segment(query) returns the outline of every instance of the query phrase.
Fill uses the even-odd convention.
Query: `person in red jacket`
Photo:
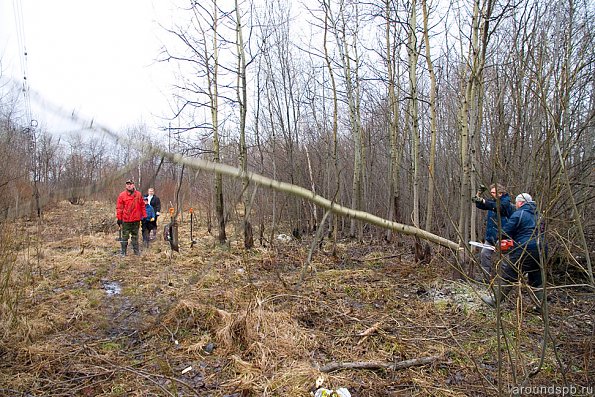
[[[129,236],[131,238],[134,254],[140,255],[138,238],[140,221],[146,217],[146,213],[144,201],[141,193],[135,189],[135,183],[130,179],[126,181],[126,189],[118,196],[116,208],[117,223],[122,228],[121,241],[121,255],[125,257],[127,249]]]

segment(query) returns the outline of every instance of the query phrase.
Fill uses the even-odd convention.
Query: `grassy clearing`
[[[439,257],[430,265],[414,265],[405,240],[401,247],[341,242],[337,258],[324,251],[316,252],[304,282],[299,279],[310,245],[308,239],[244,251],[238,241],[221,248],[205,230],[194,228],[195,245],[190,249],[189,226],[183,222],[180,231],[181,253],[171,254],[165,241],[159,239],[140,257],[117,257],[117,231],[110,204],[96,203],[74,206],[64,201],[44,217],[41,235],[37,224],[23,221],[2,231],[0,242],[0,302],[3,311],[0,323],[0,390],[4,393],[56,396],[309,396],[319,378],[327,388],[347,387],[354,396],[381,396],[402,395],[431,396],[498,395],[498,390],[520,383],[538,365],[543,329],[541,317],[526,312],[527,296],[514,297],[502,314],[503,329],[498,340],[495,312],[480,303],[475,285],[449,279],[450,269],[443,264],[450,259]],[[542,368],[528,383],[546,385],[563,382],[586,386],[592,377],[592,297],[565,289],[563,300],[553,293],[550,318],[557,351],[549,344]],[[330,362],[395,362],[437,355],[433,363],[395,371],[390,369],[347,369],[328,373],[318,370]]]

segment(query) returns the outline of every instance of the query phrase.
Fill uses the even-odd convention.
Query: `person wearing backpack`
[[[151,240],[151,233],[156,227],[155,221],[156,215],[153,207],[149,204],[149,200],[147,196],[144,196],[143,199],[144,200],[146,216],[141,220],[142,228],[142,235],[143,241],[145,248],[148,248],[149,244]]]
[[[118,226],[122,228],[122,235],[120,240],[121,246],[121,256],[126,256],[128,241],[130,237],[132,244],[135,255],[140,255],[138,236],[139,228],[141,219],[146,218],[146,212],[145,207],[141,193],[135,189],[135,185],[133,180],[130,179],[126,181],[125,189],[118,197],[116,207],[116,214]]]

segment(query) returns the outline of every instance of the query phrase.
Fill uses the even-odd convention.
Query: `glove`
[[[121,226],[123,222],[122,221],[121,219],[117,219],[117,222],[118,226]]]
[[[472,202],[477,203],[483,203],[484,201],[484,199],[480,197],[476,196],[474,196],[471,198]]]
[[[514,246],[514,244],[513,240],[501,240],[500,243],[500,249],[502,252],[506,251]]]

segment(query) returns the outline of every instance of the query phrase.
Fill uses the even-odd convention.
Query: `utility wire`
[[[23,78],[22,87],[23,98],[25,109],[25,119],[28,125],[25,129],[25,134],[27,134],[31,145],[31,168],[33,179],[35,204],[36,204],[38,219],[41,219],[41,207],[38,183],[40,179],[38,163],[37,140],[37,136],[36,132],[37,122],[33,119],[31,105],[30,93],[28,81],[27,49],[26,45],[24,15],[22,7],[22,2],[19,0],[13,0],[13,9],[15,20],[15,24],[17,35],[17,45]],[[38,222],[38,228],[41,226]]]
[[[21,71],[23,77],[22,86],[22,90],[25,108],[25,115],[29,125],[32,127],[33,123],[31,107],[31,102],[29,94],[28,74],[27,55],[27,51],[25,35],[24,12],[23,14],[22,3],[20,0],[13,0],[13,8],[15,23],[17,38],[17,43],[18,55]]]

